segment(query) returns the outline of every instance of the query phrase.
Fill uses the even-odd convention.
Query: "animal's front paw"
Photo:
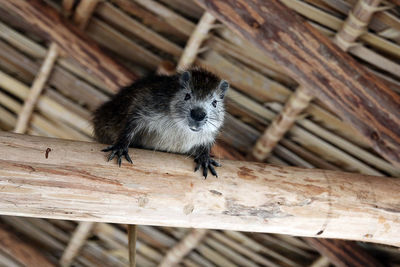
[[[218,177],[217,173],[214,168],[214,166],[219,167],[221,166],[221,164],[217,162],[208,155],[204,155],[204,154],[195,158],[196,166],[194,171],[196,172],[201,166],[203,169],[203,175],[206,179],[207,177],[208,173],[208,169],[214,176]]]
[[[102,150],[104,152],[111,152],[108,157],[108,161],[112,160],[116,155],[117,157],[117,162],[119,166],[121,166],[122,158],[122,156],[124,156],[126,160],[132,164],[133,163],[128,153],[128,147],[120,145],[121,144],[114,144]]]

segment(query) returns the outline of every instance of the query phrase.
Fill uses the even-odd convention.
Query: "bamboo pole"
[[[74,15],[73,20],[75,24],[80,30],[84,30],[86,28],[87,24],[89,21],[91,16],[100,0],[83,0],[85,1],[80,1],[74,13]]]
[[[261,1],[246,2],[239,6],[235,5],[236,1],[206,0],[196,0],[205,8],[237,33],[251,41],[283,66],[301,84],[311,90],[321,100],[333,110],[345,121],[349,122],[356,129],[363,134],[371,146],[394,165],[400,166],[400,128],[392,125],[400,125],[400,97],[383,84],[379,78],[372,75],[363,68],[352,58],[342,51],[329,40],[310,25],[306,23],[291,10],[279,1],[270,1],[267,6]],[[392,116],[387,116],[388,112]]]
[[[214,25],[215,17],[208,12],[204,12],[204,13],[193,32],[190,37],[183,52],[177,65],[177,69],[182,69],[190,67],[194,62],[200,47],[203,42],[207,37],[211,28]]]
[[[170,267],[175,266],[191,251],[197,246],[208,232],[206,229],[193,229],[182,239],[173,247],[169,250],[163,259],[158,266],[161,267]]]
[[[133,166],[127,165],[120,168],[107,162],[101,152],[102,145],[98,144],[19,135],[1,132],[0,137],[0,175],[2,186],[0,198],[8,200],[0,203],[0,214],[104,222],[162,225],[181,227],[212,228],[278,233],[305,236],[351,239],[382,243],[400,246],[400,224],[398,220],[398,194],[400,182],[394,179],[322,170],[272,166],[259,163],[224,161],[219,179],[202,180],[192,169],[192,160],[178,155],[141,150],[129,150],[135,162]],[[45,158],[47,148],[52,149]]]
[[[65,267],[67,267],[71,265],[74,259],[79,252],[79,251],[89,236],[93,227],[94,223],[95,222],[80,222],[74,232],[71,239],[70,240],[66,249],[65,249],[60,261],[60,266]]]
[[[286,103],[282,111],[275,117],[271,123],[257,141],[252,150],[252,154],[257,160],[262,161],[266,159],[270,154],[277,144],[290,129],[293,125],[302,112],[306,109],[313,98],[311,92],[304,87],[300,86],[290,97]]]
[[[137,225],[128,225],[128,238],[129,256],[129,266],[131,267],[135,267],[136,265],[136,252],[137,234]]]
[[[29,94],[25,100],[22,110],[19,114],[16,126],[14,131],[17,133],[25,133],[26,129],[28,128],[29,120],[35,107],[37,101],[47,81],[59,53],[57,44],[51,42],[48,53],[35,79],[29,92]]]

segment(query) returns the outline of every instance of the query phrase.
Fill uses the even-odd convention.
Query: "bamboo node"
[[[360,1],[360,7],[365,10],[365,11],[369,13],[373,13],[387,10],[392,8],[396,6],[392,4],[387,4],[379,7],[373,6],[369,4],[365,1]]]

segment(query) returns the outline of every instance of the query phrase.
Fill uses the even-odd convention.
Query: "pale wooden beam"
[[[312,93],[304,87],[300,85],[300,87],[296,89],[294,93],[290,96],[283,109],[272,121],[271,123],[257,141],[252,150],[252,156],[259,161],[264,161],[271,153],[277,144],[284,136],[290,129],[301,114],[309,105],[313,97]]]
[[[202,43],[207,37],[215,21],[215,17],[208,12],[205,12],[202,16],[196,27],[190,37],[181,56],[176,69],[183,69],[191,66],[195,60],[198,52]]]
[[[89,21],[91,16],[100,0],[84,0],[79,3],[74,13],[73,22],[74,20],[75,25],[77,25],[79,29],[83,30],[86,28],[87,24]]]
[[[350,56],[345,53],[293,11],[277,0],[269,1],[267,5],[261,0],[239,2],[234,0],[227,1],[217,0],[196,0],[205,8],[234,31],[253,43],[279,63],[301,84],[311,90],[313,94],[325,103],[343,119],[364,135],[369,144],[383,156],[394,164],[400,167],[400,127],[396,127],[400,122],[400,97],[386,86],[381,80],[366,70]]]
[[[28,127],[30,118],[41,93],[50,75],[55,62],[57,58],[59,52],[57,44],[51,42],[48,52],[44,61],[30,89],[28,97],[26,98],[22,109],[18,116],[17,124],[14,130],[17,133],[25,133]]]
[[[171,267],[175,266],[180,263],[182,259],[194,249],[202,240],[208,232],[206,229],[192,229],[187,235],[168,251],[163,259],[158,266],[161,267]]]
[[[65,267],[67,267],[71,265],[74,259],[81,249],[89,236],[93,228],[94,224],[94,222],[80,222],[74,232],[60,260],[60,266]]]
[[[135,164],[125,164],[121,167],[106,161],[105,155],[100,151],[105,145],[14,134],[15,133],[0,132],[0,198],[8,201],[0,201],[0,214],[74,220],[183,227],[209,228],[278,233],[302,236],[336,238],[367,241],[400,246],[399,199],[400,181],[395,179],[332,171],[275,166],[258,163],[231,161],[224,161],[218,179],[202,179],[199,174],[193,172],[193,160],[184,156],[158,152],[133,149],[129,152]]]

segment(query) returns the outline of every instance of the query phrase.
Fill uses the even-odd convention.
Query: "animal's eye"
[[[188,95],[187,93],[184,100],[188,100],[192,97],[191,96],[188,92]]]
[[[217,100],[214,100],[212,103],[213,107],[216,107],[217,105]]]

